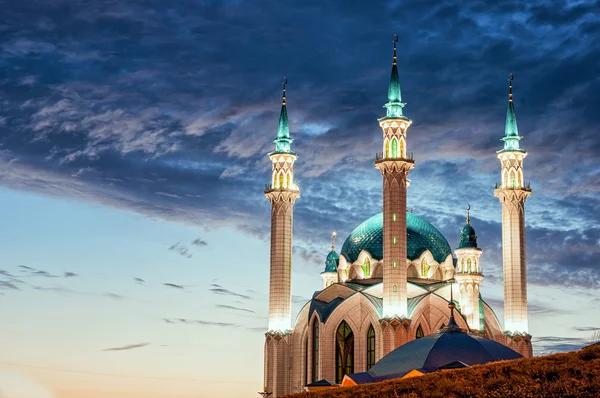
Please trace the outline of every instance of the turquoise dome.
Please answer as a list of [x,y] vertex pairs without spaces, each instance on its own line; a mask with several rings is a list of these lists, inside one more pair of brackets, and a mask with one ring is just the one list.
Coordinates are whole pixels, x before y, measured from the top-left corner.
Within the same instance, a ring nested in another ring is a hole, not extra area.
[[[432,254],[435,260],[439,263],[443,262],[451,253],[451,249],[449,244],[443,235],[430,223],[424,219],[407,211],[407,258],[411,260],[417,259],[425,250],[429,250]],[[348,236],[342,247],[341,254],[350,262],[354,262],[362,250],[368,251],[373,258],[379,260],[383,259],[383,212],[373,216],[362,223]]]
[[339,256],[335,251],[331,251],[328,255],[326,259],[326,261],[335,261],[339,260]]
[[459,247],[457,248],[477,248],[477,237],[474,228],[468,222],[462,229],[461,231]]
[[333,249],[328,255],[325,262],[326,266],[324,272],[337,272],[337,268],[339,261],[339,256]]

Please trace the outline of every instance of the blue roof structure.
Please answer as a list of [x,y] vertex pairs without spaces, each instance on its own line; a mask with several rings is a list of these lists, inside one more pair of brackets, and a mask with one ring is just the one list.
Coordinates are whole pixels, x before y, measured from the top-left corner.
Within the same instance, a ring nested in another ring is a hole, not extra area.
[[495,341],[453,329],[446,328],[436,333],[407,343],[394,350],[377,362],[369,371],[348,376],[358,384],[385,380],[403,377],[414,369],[424,373],[434,372],[442,369],[455,368],[459,362],[461,366],[469,366],[504,360],[510,360],[522,358],[521,354]]
[[[439,263],[443,262],[451,253],[451,249],[449,244],[443,235],[430,223],[424,219],[407,211],[407,258],[411,260],[417,259],[425,250],[429,250],[432,254],[435,260]],[[342,247],[341,254],[350,262],[356,261],[360,252],[364,250],[368,251],[373,258],[380,260],[383,258],[383,212],[373,216],[362,223],[348,236]]]

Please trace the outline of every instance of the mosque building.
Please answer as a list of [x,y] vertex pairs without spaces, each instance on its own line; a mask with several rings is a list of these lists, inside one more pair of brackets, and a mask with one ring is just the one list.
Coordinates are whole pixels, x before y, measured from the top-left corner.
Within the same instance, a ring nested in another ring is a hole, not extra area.
[[[388,354],[409,342],[447,330],[450,323],[475,339],[492,340],[525,357],[532,356],[531,337],[528,332],[524,216],[524,202],[531,192],[523,177],[523,160],[527,154],[520,146],[512,94],[512,78],[511,74],[503,149],[497,152],[501,165],[501,181],[493,192],[502,205],[502,237],[504,284],[504,328],[500,323],[493,310],[483,299],[479,286],[484,276],[477,236],[468,215],[457,246],[453,251],[447,239],[427,220],[407,210],[408,174],[416,164],[409,149],[408,131],[412,121],[404,114],[396,58],[396,37],[385,117],[378,119],[382,132],[382,152],[376,155],[375,166],[381,173],[383,182],[383,211],[369,218],[356,227],[343,243],[339,255],[335,250],[333,234],[331,251],[326,257],[322,290],[317,291],[293,319],[291,310],[292,236],[294,202],[301,196],[295,181],[294,167],[298,155],[292,151],[286,104],[286,81],[284,85],[282,103],[274,151],[268,154],[272,164],[272,180],[264,192],[272,205],[271,218],[269,320],[264,349],[264,388],[275,397],[302,391],[309,384],[324,380],[340,385],[346,376],[366,373]],[[449,305],[457,310],[451,319],[448,309]],[[437,341],[431,336],[426,341]]]

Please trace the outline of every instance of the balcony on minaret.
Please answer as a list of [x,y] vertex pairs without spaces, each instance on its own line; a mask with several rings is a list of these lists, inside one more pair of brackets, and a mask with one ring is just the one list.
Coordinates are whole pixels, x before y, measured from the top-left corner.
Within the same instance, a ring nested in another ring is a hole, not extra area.
[[410,161],[414,161],[413,153],[407,154],[406,157],[394,157],[384,156],[384,152],[378,152],[380,153],[376,153],[376,161],[387,160],[397,160]]
[[531,190],[530,183],[531,182],[527,182],[523,183],[523,186],[518,186],[518,184],[508,184],[507,186],[503,186],[503,182],[497,182],[495,186],[495,189],[516,189]]

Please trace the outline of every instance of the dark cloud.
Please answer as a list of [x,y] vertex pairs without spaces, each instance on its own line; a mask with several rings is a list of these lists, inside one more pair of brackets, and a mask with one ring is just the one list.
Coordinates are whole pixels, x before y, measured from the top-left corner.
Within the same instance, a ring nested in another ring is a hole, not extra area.
[[590,344],[590,338],[567,337],[545,336],[535,336],[532,338],[532,342],[534,349],[535,356],[546,355],[554,353],[572,351],[580,349]]
[[217,304],[216,306],[217,308],[234,310],[237,311],[251,313],[255,313],[255,311],[251,310],[246,308],[233,306],[229,305]]
[[177,284],[169,283],[163,283],[163,285],[167,287],[176,289],[183,290],[185,289],[185,286]]
[[[523,147],[530,152],[525,162],[525,177],[532,182],[533,194],[527,203],[528,268],[531,284],[593,289],[599,286],[600,271],[596,261],[600,203],[599,167],[600,87],[600,33],[596,1],[507,1],[500,4],[472,1],[459,5],[412,0],[375,7],[367,3],[279,2],[272,0],[240,1],[234,6],[208,2],[157,2],[100,0],[73,13],[71,2],[31,0],[26,8],[9,1],[2,12],[10,16],[2,26],[3,75],[0,81],[0,184],[10,188],[92,201],[168,220],[213,228],[228,225],[264,240],[269,236],[269,207],[261,188],[270,181],[268,153],[276,129],[281,77],[288,75],[288,110],[297,154],[296,177],[303,193],[295,207],[294,245],[299,269],[318,273],[327,254],[330,230],[337,230],[342,241],[358,223],[381,210],[381,177],[373,167],[374,153],[381,151],[381,133],[376,118],[382,116],[391,60],[391,33],[400,33],[399,67],[406,115],[412,119],[408,147],[417,159],[407,200],[416,213],[434,221],[455,248],[464,205],[471,202],[490,280],[500,277],[500,206],[491,193],[500,171],[496,154],[503,134],[508,72],[515,72],[515,103]],[[179,246],[171,250],[187,257],[192,255],[189,247]]]
[[217,322],[200,320],[196,320],[181,318],[162,318],[166,323],[175,324],[195,324],[208,326],[231,327],[236,328],[242,326],[234,323],[222,322]]
[[133,280],[138,284],[142,284],[142,285],[146,284],[146,281],[144,279],[136,277],[134,277]]
[[122,300],[126,298],[125,296],[118,294],[109,292],[105,292],[100,295],[102,296],[117,300]]
[[80,276],[76,273],[72,272],[64,272],[64,277],[66,278],[70,278],[77,277]]
[[49,292],[63,294],[79,294],[79,292],[73,290],[65,287],[63,286],[56,285],[54,286],[33,286],[33,289],[44,292]]
[[195,238],[191,243],[192,245],[200,247],[207,246],[208,244],[208,243],[200,238]]
[[573,330],[581,332],[595,332],[600,331],[600,327],[590,327],[588,326],[584,327],[578,326],[576,326],[572,328]]
[[0,280],[0,289],[5,290],[20,290],[20,289],[16,284],[11,281],[4,281]]
[[247,300],[251,300],[251,296],[242,294],[241,293],[237,293],[227,289],[220,285],[212,283],[209,288],[209,291],[215,294],[230,296],[239,298]]
[[187,247],[181,245],[179,241],[177,243],[169,247],[169,250],[173,251],[177,253],[186,258],[191,259],[193,255]]
[[145,347],[151,344],[149,343],[137,343],[139,344],[135,344],[118,347],[108,348],[101,350],[104,351],[124,351]]

